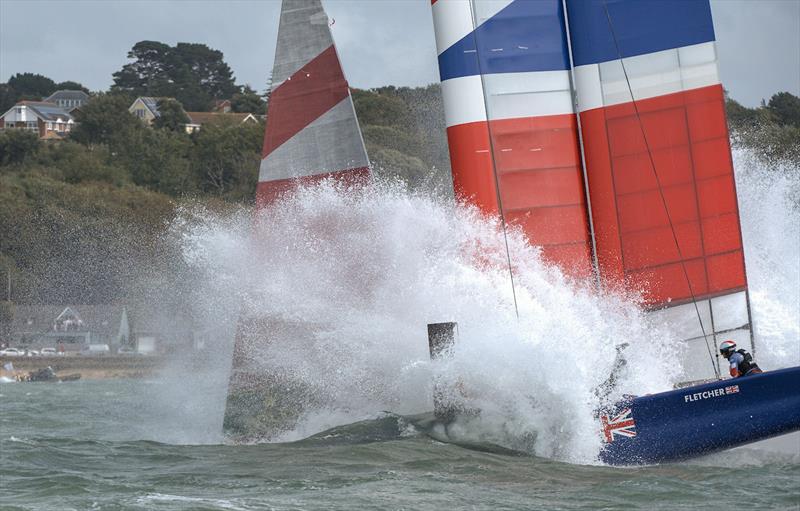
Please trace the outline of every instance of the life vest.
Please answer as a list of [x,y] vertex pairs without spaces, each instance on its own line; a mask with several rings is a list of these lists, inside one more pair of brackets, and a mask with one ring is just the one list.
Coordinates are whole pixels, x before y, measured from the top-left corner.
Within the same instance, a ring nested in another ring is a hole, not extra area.
[[746,375],[752,371],[757,370],[756,372],[761,372],[761,371],[757,364],[753,362],[752,355],[747,352],[743,348],[735,351],[743,356],[743,361],[739,363],[738,369],[740,377]]

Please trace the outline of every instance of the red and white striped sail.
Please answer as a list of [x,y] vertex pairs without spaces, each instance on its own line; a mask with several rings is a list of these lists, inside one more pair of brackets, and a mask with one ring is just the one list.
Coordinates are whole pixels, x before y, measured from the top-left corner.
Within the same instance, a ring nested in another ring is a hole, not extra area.
[[[722,90],[718,74],[713,25],[708,0],[432,0],[455,188],[460,194],[490,212],[502,208],[508,221],[521,223],[533,244],[543,246],[545,255],[571,273],[589,263],[592,247],[601,282],[642,293],[652,321],[665,324],[676,340],[686,341],[691,351],[685,363],[688,378],[709,376],[708,342],[712,351],[722,339],[731,338],[752,350],[752,339],[742,241]],[[579,135],[573,112],[573,93],[577,100],[584,154],[583,176],[577,150]]]
[[[285,193],[300,185],[331,177],[355,184],[367,181],[370,175],[369,163],[348,87],[331,36],[329,22],[319,0],[283,0],[273,74],[273,85],[269,103],[257,194],[257,210],[273,204]],[[225,415],[225,429],[235,437],[249,439],[268,438],[289,427],[300,409],[288,403],[287,393],[303,394],[303,387],[291,381],[291,375],[269,373],[263,364],[273,343],[290,342],[294,345],[313,342],[315,326],[305,322],[300,323],[245,302],[237,324]]]
[[273,85],[270,97],[257,193],[257,206],[261,207],[271,202],[298,183],[309,182],[331,176],[357,180],[369,176],[369,162],[357,120],[348,84],[343,74],[330,31],[329,20],[322,7],[320,0],[284,0],[282,4],[275,59],[272,76]]

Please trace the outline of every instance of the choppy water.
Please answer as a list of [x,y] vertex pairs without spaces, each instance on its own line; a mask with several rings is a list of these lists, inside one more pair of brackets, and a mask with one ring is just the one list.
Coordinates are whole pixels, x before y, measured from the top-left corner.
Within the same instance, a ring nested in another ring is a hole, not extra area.
[[[509,235],[521,318],[515,317],[503,242],[493,224],[447,201],[411,194],[383,184],[370,193],[351,195],[328,185],[306,191],[271,212],[254,241],[251,211],[222,217],[197,209],[187,209],[165,236],[181,246],[194,271],[184,277],[195,294],[187,297],[208,335],[204,359],[178,362],[152,381],[83,381],[61,384],[0,384],[0,509],[529,509],[727,509],[744,506],[766,509],[798,509],[800,502],[800,449],[797,438],[780,453],[744,448],[681,464],[635,468],[608,468],[597,463],[600,440],[593,415],[593,389],[607,377],[617,341],[627,340],[629,370],[617,391],[627,393],[657,392],[669,388],[676,374],[675,360],[654,357],[652,346],[665,336],[653,329],[627,296],[598,296],[590,286],[575,285],[544,263],[517,232]],[[765,370],[800,364],[800,214],[796,201],[800,187],[797,169],[765,169],[745,151],[734,152],[753,313],[759,342],[758,361]],[[230,445],[221,433],[234,329],[241,305],[269,312],[315,337],[310,345],[283,338],[263,361],[265,371],[289,369],[315,396],[296,426],[273,443]],[[433,376],[455,374],[472,394],[487,419],[461,436],[486,447],[491,443],[514,449],[472,448],[437,442],[407,420],[381,414],[382,409],[407,415],[431,409]],[[461,334],[452,361],[438,366],[428,360],[425,323],[458,319]]]
[[379,418],[296,443],[245,445],[183,445],[156,441],[171,436],[162,408],[152,405],[167,390],[162,382],[126,381],[83,381],[60,384],[0,384],[0,508],[7,510],[129,510],[392,509],[733,509],[743,504],[756,509],[796,509],[800,502],[800,462],[795,458],[745,449],[706,458],[697,463],[626,469],[563,463],[533,456],[486,452],[440,443],[392,417]]

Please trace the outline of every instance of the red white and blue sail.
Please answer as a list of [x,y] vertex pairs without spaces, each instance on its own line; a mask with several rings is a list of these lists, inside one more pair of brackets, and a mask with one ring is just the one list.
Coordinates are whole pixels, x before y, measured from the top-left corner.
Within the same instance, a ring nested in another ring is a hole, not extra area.
[[545,257],[574,275],[585,276],[591,273],[591,255],[588,220],[570,75],[570,65],[563,11],[560,0],[527,1],[433,0],[432,5],[454,185],[460,199],[470,201],[488,214],[501,212],[508,223],[520,226],[533,244],[541,246]]
[[[687,377],[708,376],[708,347],[728,337],[752,349],[743,251],[723,95],[719,79],[711,13],[708,0],[432,0],[455,191],[489,212],[503,211],[506,222],[520,224],[533,244],[542,246],[545,256],[571,274],[588,275],[593,254],[601,282],[641,293],[653,321],[665,323],[677,340],[686,341],[692,353],[687,358]],[[580,132],[576,121],[573,97],[577,98]],[[584,166],[578,150],[582,138]]]
[[261,207],[271,202],[298,183],[309,182],[331,176],[357,180],[369,175],[369,162],[359,127],[348,85],[343,73],[332,38],[328,19],[319,0],[284,0],[282,4],[267,121],[257,191],[257,205]]
[[583,0],[566,2],[573,60],[599,273],[605,282],[623,283],[625,287],[642,293],[650,309],[661,309],[650,318],[665,323],[678,339],[687,341],[691,350],[686,369],[689,377],[707,375],[708,357],[705,338],[713,348],[726,338],[733,338],[742,346],[752,350],[746,276],[736,192],[711,11],[707,0]]

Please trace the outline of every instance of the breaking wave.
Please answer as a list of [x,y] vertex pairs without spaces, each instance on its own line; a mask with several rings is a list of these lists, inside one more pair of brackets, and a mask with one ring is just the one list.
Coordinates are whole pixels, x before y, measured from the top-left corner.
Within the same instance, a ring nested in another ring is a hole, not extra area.
[[[366,190],[350,190],[328,181],[292,194],[254,218],[246,208],[223,216],[197,207],[184,208],[170,231],[193,270],[194,317],[206,323],[211,361],[204,366],[203,382],[215,382],[215,390],[198,397],[191,393],[192,379],[176,375],[182,409],[195,410],[191,423],[202,433],[221,430],[234,333],[241,309],[260,310],[294,328],[283,329],[258,359],[264,372],[289,372],[315,396],[313,402],[297,402],[304,410],[297,425],[272,441],[295,441],[339,425],[374,418],[385,410],[408,415],[431,409],[434,377],[456,382],[462,398],[483,411],[480,417],[459,425],[455,432],[464,439],[491,443],[573,463],[594,463],[601,445],[594,413],[597,403],[595,389],[610,375],[617,344],[627,341],[627,369],[611,397],[670,389],[681,367],[652,348],[669,335],[649,327],[632,298],[596,293],[590,283],[572,281],[542,259],[519,231],[508,232],[519,318],[515,311],[503,237],[495,222],[447,199],[407,191],[397,183],[381,182]],[[800,246],[800,215],[792,194],[798,190],[797,174],[766,168],[746,150],[734,152],[753,311],[757,332],[757,359],[765,368],[800,364]],[[451,360],[431,362],[428,353],[426,324],[457,320],[460,334]]]

